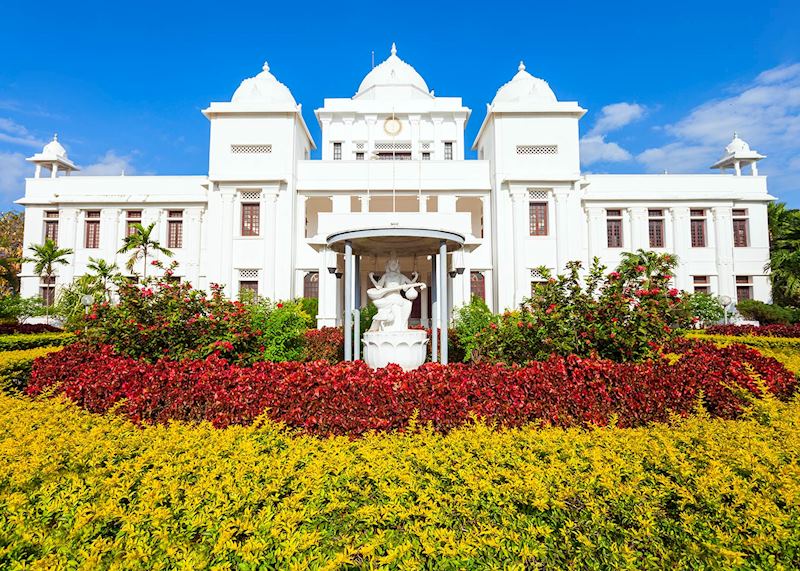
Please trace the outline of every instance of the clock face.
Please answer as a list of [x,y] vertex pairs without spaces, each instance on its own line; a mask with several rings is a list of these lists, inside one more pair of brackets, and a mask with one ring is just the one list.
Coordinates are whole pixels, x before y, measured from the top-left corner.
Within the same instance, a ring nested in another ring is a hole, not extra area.
[[390,118],[385,121],[384,125],[384,129],[386,133],[393,136],[398,134],[401,130],[402,127],[400,121],[394,118]]

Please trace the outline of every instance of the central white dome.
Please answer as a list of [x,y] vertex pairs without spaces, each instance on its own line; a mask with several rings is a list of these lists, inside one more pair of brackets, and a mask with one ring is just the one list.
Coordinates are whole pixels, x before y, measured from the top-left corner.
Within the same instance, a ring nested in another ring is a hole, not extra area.
[[388,87],[393,88],[411,88],[430,96],[428,86],[420,74],[410,65],[402,60],[396,55],[397,49],[393,42],[390,57],[371,70],[365,77],[361,83],[355,97],[360,97],[371,89]]
[[526,71],[524,63],[520,62],[518,69],[518,73],[498,90],[492,103],[520,103],[543,104],[556,103],[557,99],[554,93],[546,81],[535,77]]

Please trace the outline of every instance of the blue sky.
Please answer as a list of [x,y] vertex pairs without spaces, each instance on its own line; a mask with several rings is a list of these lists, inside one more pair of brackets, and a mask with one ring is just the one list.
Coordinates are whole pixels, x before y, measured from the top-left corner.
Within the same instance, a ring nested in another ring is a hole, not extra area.
[[760,165],[774,195],[800,208],[800,4],[795,0],[755,2],[649,2],[391,3],[385,8],[376,3],[273,3],[61,2],[10,0],[0,10],[0,208],[7,209],[23,192],[23,178],[33,172],[25,160],[57,131],[71,158],[91,174],[203,174],[207,173],[208,122],[199,112],[211,101],[227,101],[242,79],[259,73],[263,60],[303,105],[305,118],[317,140],[320,132],[312,113],[325,97],[351,97],[369,68],[373,49],[377,63],[389,55],[390,43],[397,42],[399,56],[417,69],[439,96],[461,96],[474,113],[466,131],[471,142],[497,88],[512,77],[521,58],[531,73],[548,81],[560,100],[576,100],[590,112],[581,120],[585,172],[707,172],[735,130],[766,158]]

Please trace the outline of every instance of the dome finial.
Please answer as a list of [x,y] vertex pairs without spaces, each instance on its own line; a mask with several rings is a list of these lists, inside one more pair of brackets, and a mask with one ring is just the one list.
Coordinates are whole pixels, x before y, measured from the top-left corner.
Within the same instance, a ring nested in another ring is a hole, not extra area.
[[527,68],[526,67],[523,60],[520,60],[519,66],[518,67],[518,71],[523,71]]
[[58,141],[58,134],[56,133],[54,133],[53,137],[53,141]]
[[733,136],[734,139],[738,138],[738,132],[736,131],[734,131]]
[[394,56],[397,52],[396,45],[393,41],[391,48],[391,55]]
[[265,61],[262,67],[262,70],[266,72],[269,72],[270,68],[268,63],[269,62]]

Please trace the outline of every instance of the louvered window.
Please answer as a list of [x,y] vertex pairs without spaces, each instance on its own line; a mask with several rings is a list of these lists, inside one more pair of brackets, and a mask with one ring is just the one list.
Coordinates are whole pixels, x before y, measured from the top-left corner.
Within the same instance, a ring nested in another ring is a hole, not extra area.
[[617,209],[606,209],[607,225],[607,246],[610,248],[623,248],[623,243],[622,220],[621,210]]
[[256,203],[243,203],[241,206],[241,236],[259,236],[260,232],[260,204]]
[[664,222],[663,210],[657,209],[648,209],[649,241],[650,248],[663,248],[665,243],[664,230],[665,227]]

